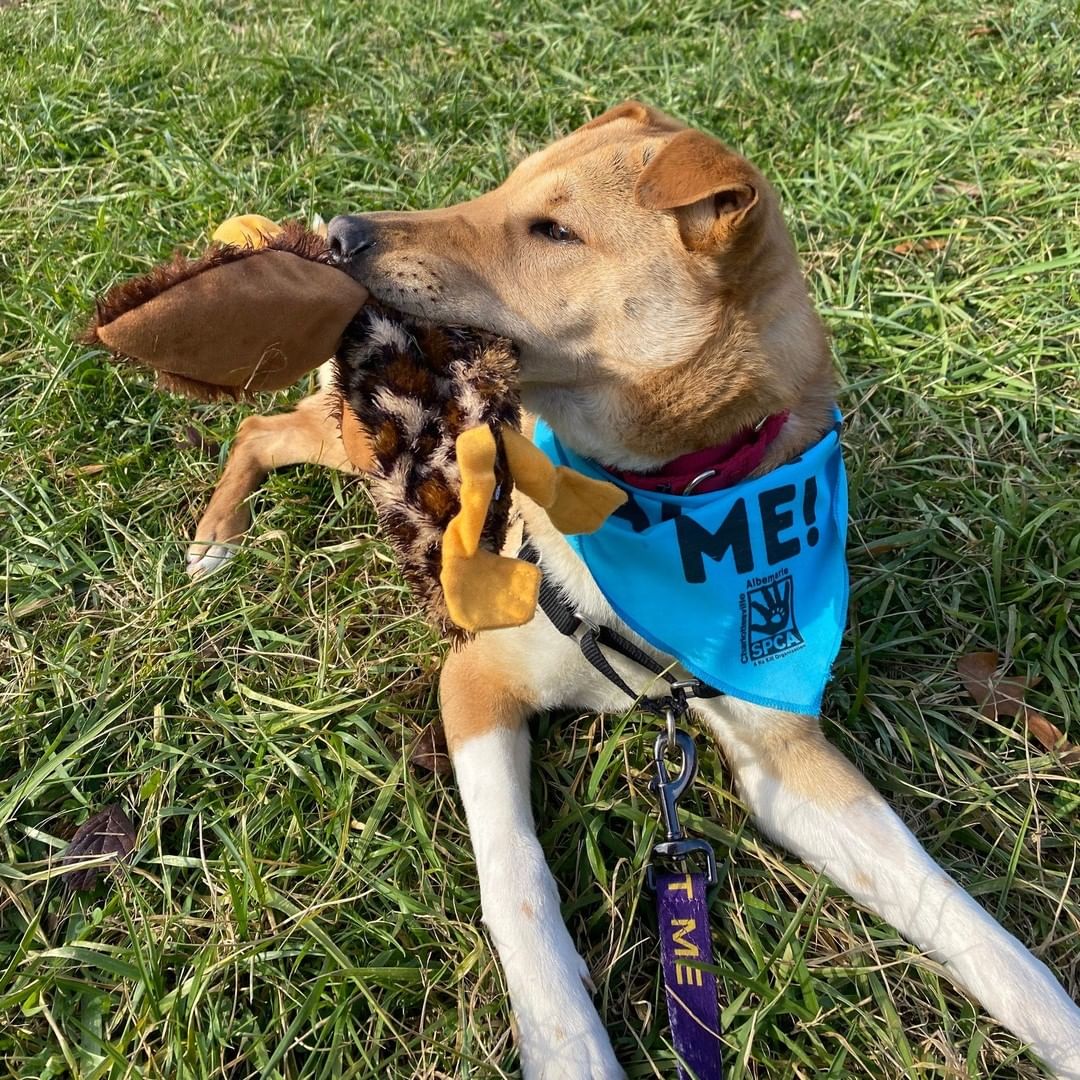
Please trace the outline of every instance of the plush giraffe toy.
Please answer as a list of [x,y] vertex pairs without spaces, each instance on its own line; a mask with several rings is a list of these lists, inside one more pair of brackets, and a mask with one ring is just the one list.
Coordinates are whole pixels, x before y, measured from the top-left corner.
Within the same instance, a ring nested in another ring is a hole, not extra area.
[[373,302],[364,286],[332,264],[324,237],[294,222],[282,226],[255,214],[226,220],[201,259],[180,256],[113,289],[96,304],[96,315],[83,340],[156,371],[158,386],[201,399],[240,398],[287,387],[332,356],[336,365],[342,439],[347,450],[363,446],[375,463],[371,488],[379,515],[399,556],[404,575],[437,626],[452,637],[525,623],[535,614],[541,572],[533,564],[503,556],[513,486],[544,508],[560,532],[593,532],[626,498],[617,487],[556,466],[521,433],[515,357],[511,343],[490,334],[461,327],[435,327]]

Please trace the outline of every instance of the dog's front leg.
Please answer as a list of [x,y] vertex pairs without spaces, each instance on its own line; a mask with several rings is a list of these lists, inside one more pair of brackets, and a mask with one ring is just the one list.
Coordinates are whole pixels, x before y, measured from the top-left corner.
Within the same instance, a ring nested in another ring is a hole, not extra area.
[[370,452],[360,438],[347,448],[338,427],[333,390],[329,387],[330,374],[320,371],[320,379],[327,384],[317,392],[301,400],[292,411],[269,416],[250,416],[241,421],[225,467],[210,501],[197,526],[194,541],[188,548],[187,571],[194,578],[202,577],[221,567],[233,554],[230,544],[237,541],[248,528],[251,520],[247,500],[261,485],[271,470],[294,464],[319,464],[353,474],[369,468]]
[[711,704],[704,710],[729,759],[741,793],[759,824],[769,835],[819,870],[945,965],[952,977],[1002,1024],[1028,1043],[1061,1080],[1080,1080],[1080,1012],[1047,968],[935,863],[904,824],[853,765],[825,740],[815,719],[758,708],[726,698]]
[[578,953],[562,919],[557,889],[536,836],[529,796],[529,736],[526,721],[536,702],[525,687],[515,686],[485,648],[483,636],[448,657],[442,673],[440,691],[443,720],[477,863],[483,916],[500,958],[515,1014],[523,1073],[527,1080],[605,1080],[623,1076],[587,988],[591,984],[588,969]]

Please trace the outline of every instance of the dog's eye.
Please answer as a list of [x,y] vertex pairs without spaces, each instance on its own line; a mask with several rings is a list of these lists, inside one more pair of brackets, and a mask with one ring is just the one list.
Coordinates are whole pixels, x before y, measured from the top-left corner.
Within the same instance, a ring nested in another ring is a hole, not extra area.
[[531,226],[531,232],[560,243],[569,243],[580,242],[580,238],[569,228],[553,220],[543,220],[535,223]]

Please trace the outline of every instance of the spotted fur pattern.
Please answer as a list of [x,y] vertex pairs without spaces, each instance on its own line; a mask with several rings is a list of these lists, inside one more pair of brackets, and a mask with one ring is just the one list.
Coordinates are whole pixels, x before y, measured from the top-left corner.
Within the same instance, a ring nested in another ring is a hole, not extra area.
[[496,491],[482,536],[483,545],[493,551],[501,550],[509,523],[512,484],[499,431],[505,422],[520,428],[520,406],[516,383],[516,360],[510,344],[502,338],[466,328],[432,326],[369,302],[347,328],[336,357],[336,381],[341,401],[370,433],[376,462],[369,486],[382,524],[397,553],[406,580],[434,623],[453,640],[463,640],[464,632],[450,621],[439,582],[442,537],[459,508],[460,477],[454,448],[458,434],[485,423],[495,434],[498,451],[495,469]]

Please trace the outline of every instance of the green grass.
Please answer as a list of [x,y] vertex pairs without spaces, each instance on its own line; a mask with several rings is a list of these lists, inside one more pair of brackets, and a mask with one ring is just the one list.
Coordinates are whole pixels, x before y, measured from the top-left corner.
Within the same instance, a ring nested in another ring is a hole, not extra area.
[[[189,0],[157,3],[0,3],[0,519],[5,603],[0,634],[0,1067],[19,1077],[499,1077],[517,1071],[503,982],[479,922],[476,877],[452,781],[413,770],[407,748],[436,714],[434,679],[442,646],[412,612],[361,485],[308,468],[275,475],[258,498],[252,538],[228,570],[195,588],[183,576],[183,550],[242,410],[174,400],[72,342],[93,295],[241,210],[281,216],[448,203],[493,185],[520,154],[633,93],[687,118],[745,150],[776,179],[844,375],[852,501],[852,616],[825,725],[951,872],[1080,993],[1078,779],[1011,726],[980,721],[952,673],[962,652],[995,647],[1042,682],[1032,701],[1080,743],[1080,529],[1078,369],[1080,302],[1078,19],[1071,4],[819,0],[790,19],[790,3],[696,0],[672,4],[393,0],[365,5]],[[714,905],[731,1077],[1038,1077],[1038,1065],[896,934],[753,831],[716,755],[707,752],[692,824],[719,849],[723,873]],[[597,977],[599,1005],[632,1078],[673,1075],[657,981],[657,949],[639,887],[654,814],[644,781],[654,725],[640,716],[539,718],[534,803],[573,934]],[[137,858],[109,887],[68,899],[49,862],[83,819],[120,800],[140,827]],[[183,438],[190,425],[224,448],[208,454]]]

